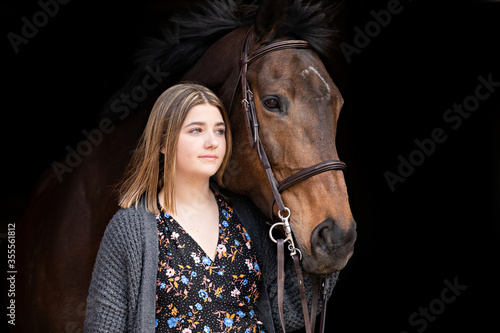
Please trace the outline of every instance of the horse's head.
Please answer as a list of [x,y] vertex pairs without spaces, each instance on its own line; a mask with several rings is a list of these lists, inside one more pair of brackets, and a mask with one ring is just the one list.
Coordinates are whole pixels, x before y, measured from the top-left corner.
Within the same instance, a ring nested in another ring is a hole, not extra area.
[[[335,139],[337,122],[344,100],[318,55],[311,49],[287,48],[266,53],[248,65],[246,77],[255,101],[255,110],[259,125],[259,136],[275,176],[278,182],[302,170],[326,160],[338,160]],[[290,221],[294,236],[303,255],[303,267],[308,273],[321,275],[330,274],[343,268],[352,254],[356,235],[356,225],[350,210],[346,186],[342,171],[330,170],[304,179],[284,190],[282,196],[284,205],[291,210]],[[273,195],[263,167],[259,159],[257,149],[250,147],[244,117],[239,101],[244,98],[238,90],[231,114],[235,146],[233,150],[232,176],[226,178],[230,189],[248,195],[263,212],[277,216],[278,205],[271,206]],[[284,18],[283,4],[278,1],[263,1],[257,14],[254,36],[250,45],[250,53],[269,42],[290,39],[286,36],[276,38],[275,34]]]

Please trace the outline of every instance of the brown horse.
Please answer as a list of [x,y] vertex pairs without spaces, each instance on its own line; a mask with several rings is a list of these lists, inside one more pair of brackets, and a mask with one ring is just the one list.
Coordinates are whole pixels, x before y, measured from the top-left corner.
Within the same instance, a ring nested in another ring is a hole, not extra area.
[[[248,68],[248,82],[254,94],[256,115],[260,124],[259,134],[277,180],[281,180],[300,170],[323,161],[338,159],[335,143],[336,126],[343,99],[318,55],[326,52],[333,39],[333,29],[326,25],[326,14],[319,5],[302,5],[299,1],[287,8],[286,1],[263,0],[258,8],[246,6],[242,12],[230,1],[206,5],[204,12],[174,20],[178,35],[171,34],[146,52],[146,71],[138,73],[129,83],[127,91],[146,92],[157,84],[155,92],[146,99],[110,104],[110,112],[102,115],[102,131],[87,140],[96,145],[80,159],[68,155],[64,166],[48,171],[42,176],[18,231],[19,250],[18,265],[17,329],[21,332],[80,332],[83,323],[87,293],[94,262],[106,225],[118,208],[113,186],[119,181],[147,119],[152,103],[161,91],[178,80],[196,81],[209,87],[220,96],[229,112],[233,131],[234,153],[225,179],[228,189],[250,197],[263,212],[268,213],[271,190],[255,149],[249,146],[241,102],[243,96],[238,86],[243,42],[252,24],[250,51],[275,41],[291,39],[308,40],[311,49],[287,49],[271,52],[253,62]],[[298,245],[303,255],[302,266],[308,273],[319,275],[330,274],[343,268],[352,254],[356,237],[355,224],[349,206],[345,181],[340,171],[328,171],[306,179],[282,192],[283,201],[290,210],[292,228]],[[114,117],[123,120],[115,125],[107,121]],[[275,205],[273,215],[278,212]]]

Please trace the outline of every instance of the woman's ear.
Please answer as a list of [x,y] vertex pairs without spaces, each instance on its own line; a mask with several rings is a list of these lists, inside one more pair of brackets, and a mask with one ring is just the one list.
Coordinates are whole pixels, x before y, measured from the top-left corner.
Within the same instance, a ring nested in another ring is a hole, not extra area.
[[262,0],[257,10],[255,22],[255,31],[260,41],[265,42],[270,42],[274,37],[277,31],[286,17],[287,5],[287,0]]
[[160,152],[161,154],[165,154],[165,147],[161,147]]

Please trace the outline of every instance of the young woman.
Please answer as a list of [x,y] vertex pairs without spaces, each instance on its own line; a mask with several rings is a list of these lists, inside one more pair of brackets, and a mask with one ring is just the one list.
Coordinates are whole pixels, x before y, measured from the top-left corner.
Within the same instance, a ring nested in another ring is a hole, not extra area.
[[[276,295],[276,254],[273,243],[268,239],[265,219],[249,199],[231,194],[231,205],[210,180],[214,175],[220,185],[231,154],[231,136],[228,119],[222,104],[215,94],[203,86],[187,83],[170,87],[158,99],[153,107],[146,128],[130,163],[128,172],[120,188],[120,209],[110,222],[103,237],[94,268],[88,298],[84,332],[207,332],[275,332],[279,324]],[[302,312],[295,279],[289,278],[285,283],[285,320],[289,329],[297,329],[303,326]],[[336,274],[327,280],[327,291],[331,292],[336,280]],[[292,263],[286,267],[288,277],[294,276]],[[305,278],[309,296],[312,291],[312,283]]]

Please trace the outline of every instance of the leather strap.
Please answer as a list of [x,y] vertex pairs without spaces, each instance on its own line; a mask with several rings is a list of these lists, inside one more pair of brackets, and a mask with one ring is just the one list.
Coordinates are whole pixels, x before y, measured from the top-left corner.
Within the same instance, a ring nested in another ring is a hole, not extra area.
[[318,278],[314,278],[314,285],[313,292],[311,309],[310,320],[310,326],[312,331],[315,332],[316,322],[316,316],[318,304],[319,288],[320,287],[319,280]]
[[[296,273],[298,281],[298,289],[301,300],[304,319],[305,325],[306,333],[312,333],[311,329],[310,320],[305,292],[305,288],[303,276],[299,261],[298,256],[293,256],[293,259]],[[311,315],[316,315],[312,313],[311,313]]]
[[325,286],[325,279],[321,278],[319,283],[321,287],[321,291],[320,292],[322,296],[322,306],[321,315],[320,328],[320,332],[323,333],[325,329],[326,319],[327,298],[327,292]]
[[323,172],[333,170],[345,170],[346,164],[339,160],[328,160],[319,163],[307,168],[300,171],[290,176],[279,182],[278,187],[279,193],[290,187],[303,180]]
[[283,332],[284,333],[286,332],[285,325],[283,308],[284,296],[283,298],[284,290],[284,259],[285,261],[284,254],[284,239],[278,239],[277,242],[277,278],[278,290],[277,290],[279,317]]
[[242,62],[247,64],[251,63],[266,54],[273,51],[281,50],[290,48],[294,48],[298,49],[303,48],[309,48],[309,43],[303,40],[287,40],[285,41],[281,41],[270,44],[259,48],[251,54],[243,58]]
[[[324,278],[315,278],[314,288],[312,300],[311,312],[309,315],[307,301],[305,291],[305,287],[302,270],[299,262],[298,255],[292,256],[297,277],[298,283],[298,287],[303,313],[306,333],[315,333],[317,307],[319,294],[322,294],[322,306],[320,328],[320,333],[324,333],[326,316],[326,308],[327,296],[326,291],[324,288]],[[285,260],[284,253],[284,239],[277,239],[277,282],[278,288],[277,292],[279,316],[281,326],[284,333],[286,333],[286,328],[285,324],[283,303],[284,299],[284,281],[285,277],[284,270],[284,264]]]
[[[290,176],[279,182],[276,189],[278,193],[280,193],[303,180],[324,172],[334,170],[340,170],[344,171],[346,168],[346,164],[339,160],[327,160],[314,165],[310,167],[304,169]],[[277,203],[276,198],[279,198],[281,201],[281,195],[277,196],[274,192],[273,186],[271,186],[273,190],[273,197],[270,198],[269,203],[269,216],[273,216],[273,212],[274,204]],[[280,206],[278,202],[278,209]]]

